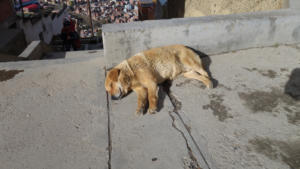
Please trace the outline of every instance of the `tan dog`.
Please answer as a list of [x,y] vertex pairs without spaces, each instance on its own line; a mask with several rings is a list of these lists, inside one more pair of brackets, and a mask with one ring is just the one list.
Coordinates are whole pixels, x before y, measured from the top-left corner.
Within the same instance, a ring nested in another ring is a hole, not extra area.
[[203,68],[200,57],[192,50],[182,45],[172,45],[163,47],[150,49],[137,54],[122,62],[108,72],[105,83],[105,88],[112,97],[114,99],[120,99],[130,91],[132,90],[138,94],[138,104],[136,114],[139,115],[143,112],[148,98],[149,106],[148,113],[152,114],[156,112],[158,97],[158,84],[163,82],[166,80],[173,80],[177,75],[183,74],[185,77],[195,79],[203,82],[208,88],[212,88],[212,83],[207,73]]

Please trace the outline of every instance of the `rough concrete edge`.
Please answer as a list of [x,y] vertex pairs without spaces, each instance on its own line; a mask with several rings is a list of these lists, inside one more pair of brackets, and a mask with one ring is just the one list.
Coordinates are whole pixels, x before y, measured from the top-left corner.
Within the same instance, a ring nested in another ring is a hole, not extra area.
[[[28,69],[33,68],[45,66],[58,65],[64,64],[75,63],[85,61],[89,61],[96,58],[105,58],[104,57],[103,53],[98,56],[93,56],[95,55],[89,56],[84,55],[80,57],[69,57],[62,59],[56,59],[32,60],[29,61],[27,60],[14,61],[4,62],[0,62],[0,68],[6,69],[10,69],[18,67],[20,67],[24,69]],[[105,60],[103,59],[104,65],[106,65]]]
[[[142,44],[141,45],[130,40],[126,35],[141,33],[153,31],[160,31],[160,29],[166,30],[175,28],[181,29],[185,25],[189,28],[190,26],[194,26],[213,25],[217,23],[245,22],[249,23],[258,21],[262,21],[271,22],[272,27],[272,20],[277,19],[285,20],[285,18],[294,18],[295,21],[300,15],[300,11],[293,9],[284,9],[280,10],[252,13],[246,13],[229,15],[219,16],[209,16],[193,18],[185,18],[166,20],[145,21],[145,22],[128,23],[120,25],[121,24],[111,24],[102,26],[104,29],[102,33],[103,37],[104,50],[104,54],[108,65],[105,66],[111,67],[117,64],[120,60],[129,57],[138,52],[144,50],[148,49],[149,47],[158,47],[152,44],[152,45],[148,47]],[[285,39],[277,39],[272,41],[269,39],[265,41],[247,41],[247,43],[232,43],[233,40],[239,40],[237,39],[232,39],[232,35],[229,34],[229,40],[226,40],[219,44],[217,43],[212,43],[208,45],[191,46],[186,40],[184,41],[179,40],[174,43],[179,44],[183,44],[205,53],[208,55],[212,55],[234,51],[258,47],[263,47],[272,46],[278,44],[291,44],[296,42],[288,40],[288,37]],[[113,47],[111,43],[117,43],[122,37],[129,41],[128,44],[122,44],[117,47]],[[162,41],[165,43],[160,42],[161,45],[169,45],[175,42],[169,42]],[[138,38],[141,42],[145,41],[143,35]],[[132,42],[135,46],[130,46]],[[219,48],[220,44],[224,47]],[[218,30],[218,27],[215,28]]]
[[223,15],[216,15],[199,17],[183,18],[166,19],[158,20],[140,21],[127,23],[115,24],[104,24],[102,28],[102,36],[104,37],[106,32],[107,33],[123,31],[132,30],[138,30],[149,29],[165,27],[176,26],[181,26],[184,24],[199,24],[213,22],[221,20],[225,21],[232,20],[236,20],[240,19],[240,20],[252,18],[250,19],[257,19],[271,17],[280,17],[291,16],[300,15],[300,11],[295,9],[279,9],[281,10],[265,11],[258,12],[244,13],[237,14]]

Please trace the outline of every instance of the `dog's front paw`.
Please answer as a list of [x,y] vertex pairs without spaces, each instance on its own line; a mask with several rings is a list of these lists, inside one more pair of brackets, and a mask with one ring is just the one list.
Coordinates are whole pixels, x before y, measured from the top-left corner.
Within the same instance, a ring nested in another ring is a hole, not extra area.
[[136,116],[138,117],[144,113],[144,109],[142,108],[138,109],[137,109],[135,113]]
[[210,81],[209,82],[207,85],[207,89],[212,89],[213,87],[213,83],[214,82]]
[[147,113],[151,114],[155,114],[157,112],[156,109],[148,109]]

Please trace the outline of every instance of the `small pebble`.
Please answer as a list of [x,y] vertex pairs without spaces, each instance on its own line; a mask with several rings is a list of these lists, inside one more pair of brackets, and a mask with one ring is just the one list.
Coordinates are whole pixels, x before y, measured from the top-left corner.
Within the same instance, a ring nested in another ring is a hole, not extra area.
[[157,161],[157,158],[155,157],[151,159],[153,160],[151,161]]

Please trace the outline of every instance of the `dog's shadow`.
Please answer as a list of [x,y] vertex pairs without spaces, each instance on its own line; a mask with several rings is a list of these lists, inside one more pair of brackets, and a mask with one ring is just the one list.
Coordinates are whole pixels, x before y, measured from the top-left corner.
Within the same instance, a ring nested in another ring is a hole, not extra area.
[[[159,84],[158,96],[157,111],[158,112],[159,112],[163,109],[164,105],[164,102],[167,95],[167,91],[165,89],[166,87],[170,88],[170,86],[168,86],[168,82],[169,83],[171,82],[167,81],[161,84]],[[149,105],[148,100],[145,107],[145,108],[143,112],[144,116],[146,114],[149,107]]]
[[206,54],[200,51],[195,49],[188,46],[185,46],[188,48],[192,50],[199,55],[200,58],[202,62],[204,68],[207,72],[213,84],[213,88],[217,87],[218,85],[218,80],[215,79],[212,74],[210,70],[210,66],[212,62],[210,57]]

